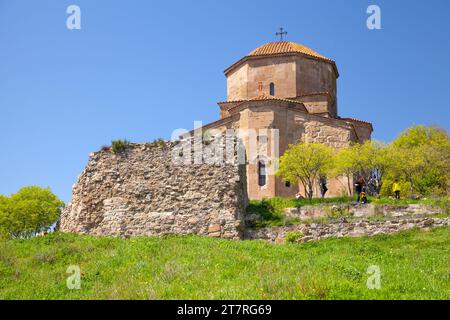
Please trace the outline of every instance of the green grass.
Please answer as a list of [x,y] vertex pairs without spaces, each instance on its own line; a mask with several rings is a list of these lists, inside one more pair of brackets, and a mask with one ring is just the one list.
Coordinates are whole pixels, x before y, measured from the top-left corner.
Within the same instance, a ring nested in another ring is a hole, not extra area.
[[[264,204],[267,204],[276,209],[294,208],[298,207],[314,205],[329,205],[351,203],[356,203],[356,197],[341,196],[343,197],[323,198],[303,199],[299,199],[275,197],[274,198],[259,200],[250,200],[250,210]],[[380,198],[368,197],[368,203],[379,205],[388,204],[395,205],[424,204],[442,207],[450,207],[450,199],[445,197],[439,198],[415,199],[407,199],[405,198],[398,200],[385,197]]]
[[385,197],[377,199],[373,198],[369,198],[369,203],[372,203],[378,205],[388,204],[389,205],[400,205],[419,204],[430,205],[443,208],[449,208],[450,206],[450,202],[449,198],[445,197],[441,198],[436,198],[414,199],[407,199],[403,198],[398,200],[394,199],[387,198],[383,198]]
[[[155,238],[134,238],[130,239],[102,238],[55,233],[45,237],[0,242],[0,299],[446,299],[450,298],[449,272],[450,254],[450,227],[426,231],[410,231],[395,235],[369,238],[354,238],[332,239],[302,244],[273,245],[262,241],[231,241],[194,236]],[[66,270],[71,265],[79,265],[83,274],[81,290],[69,290],[66,286]],[[372,264],[381,268],[381,288],[370,290],[366,287],[367,269]]]

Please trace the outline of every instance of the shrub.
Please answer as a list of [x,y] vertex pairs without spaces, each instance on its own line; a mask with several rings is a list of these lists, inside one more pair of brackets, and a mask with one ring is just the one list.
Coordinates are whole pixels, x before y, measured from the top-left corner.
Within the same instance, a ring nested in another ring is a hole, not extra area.
[[[394,192],[392,191],[392,187],[395,179],[385,178],[383,182],[383,184],[380,191],[380,196],[385,197],[394,196]],[[401,193],[401,197],[404,198],[409,197],[411,194],[411,190],[410,192],[411,187],[410,182],[399,180],[398,182],[400,185]]]
[[287,232],[285,236],[285,241],[289,243],[294,243],[296,242],[304,236],[304,234],[302,232],[298,231],[290,231],[292,232]]
[[277,200],[271,199],[267,200],[267,199],[260,200],[262,201],[251,200],[247,209],[247,214],[256,214],[260,215],[262,220],[255,223],[252,227],[258,227],[256,228],[271,226],[279,226],[284,225],[284,215],[281,207],[276,205]]
[[150,148],[159,147],[165,147],[166,145],[166,141],[161,138],[159,138],[151,142],[147,142],[145,145]]
[[129,146],[130,142],[125,139],[126,140],[116,140],[112,141],[112,149],[113,153],[117,153],[124,152]]

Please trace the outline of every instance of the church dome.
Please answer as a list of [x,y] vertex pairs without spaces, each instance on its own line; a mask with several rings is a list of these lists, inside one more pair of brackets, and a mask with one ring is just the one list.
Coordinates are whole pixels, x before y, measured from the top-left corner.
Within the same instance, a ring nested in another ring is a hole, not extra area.
[[290,53],[298,53],[329,61],[333,61],[323,56],[311,49],[303,45],[297,43],[285,41],[280,41],[276,42],[271,42],[263,45],[254,50],[246,56],[248,57],[283,54]]
[[334,69],[337,77],[339,77],[339,73],[335,61],[332,60],[303,45],[294,42],[284,41],[277,41],[264,44],[257,48],[229,67],[224,71],[224,72],[227,77],[229,73],[244,63],[249,60],[256,59],[273,56],[292,55],[298,54],[307,57],[327,63],[330,63]]

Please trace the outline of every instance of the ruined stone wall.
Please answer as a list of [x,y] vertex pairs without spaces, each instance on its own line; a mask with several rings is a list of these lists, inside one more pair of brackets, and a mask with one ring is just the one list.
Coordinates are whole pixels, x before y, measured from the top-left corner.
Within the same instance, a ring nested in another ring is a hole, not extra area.
[[424,217],[422,218],[409,218],[381,221],[374,221],[367,219],[363,219],[359,221],[351,222],[346,221],[334,223],[308,223],[289,226],[278,227],[258,229],[246,229],[245,234],[245,239],[262,239],[270,242],[281,243],[285,242],[287,232],[299,232],[303,235],[298,240],[298,242],[306,242],[319,240],[329,238],[356,237],[367,236],[374,236],[382,234],[392,234],[411,229],[427,229],[448,226],[450,225],[450,217],[439,218]]
[[448,208],[422,204],[396,205],[387,204],[383,205],[375,204],[365,204],[343,203],[345,204],[323,205],[317,205],[303,206],[295,208],[288,208],[284,210],[287,217],[297,219],[301,221],[319,219],[327,219],[331,217],[342,216],[342,214],[356,218],[368,218],[373,217],[390,219],[395,218],[420,218],[440,214],[445,214],[448,210]]
[[159,146],[139,144],[131,144],[123,153],[114,154],[109,147],[90,155],[88,164],[73,188],[73,196],[71,201],[62,213],[59,228],[64,232],[109,236],[154,236],[172,234],[197,234],[238,240],[242,235],[243,227],[243,217],[247,203],[245,168],[233,164],[215,165],[203,164],[193,165],[177,165],[172,162],[171,155],[174,145]]

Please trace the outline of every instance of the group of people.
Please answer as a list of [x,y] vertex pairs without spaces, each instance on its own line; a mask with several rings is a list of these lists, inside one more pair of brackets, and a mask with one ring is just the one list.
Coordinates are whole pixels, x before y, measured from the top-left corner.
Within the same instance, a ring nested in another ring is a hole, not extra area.
[[[363,177],[359,177],[355,184],[355,188],[357,195],[357,201],[363,203],[367,203],[367,196],[366,192],[365,181]],[[400,193],[401,189],[399,181],[396,179],[393,184],[392,188],[393,194],[394,192],[395,199],[400,199]]]
[[365,181],[363,177],[359,177],[355,184],[355,188],[357,195],[357,201],[363,203],[363,204],[367,203],[367,199],[366,190]]
[[[357,195],[357,201],[364,204],[368,202],[367,198],[366,189],[366,184],[364,179],[361,175],[357,180],[355,184],[355,188]],[[325,177],[321,177],[319,180],[319,185],[322,199],[323,198],[324,198],[326,193],[328,190],[327,185],[327,181]],[[400,193],[401,189],[399,181],[396,179],[393,184],[392,188],[393,194],[394,192],[395,199],[400,199]],[[296,196],[297,200],[298,199],[304,198],[303,197],[299,192]]]

